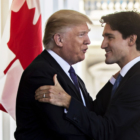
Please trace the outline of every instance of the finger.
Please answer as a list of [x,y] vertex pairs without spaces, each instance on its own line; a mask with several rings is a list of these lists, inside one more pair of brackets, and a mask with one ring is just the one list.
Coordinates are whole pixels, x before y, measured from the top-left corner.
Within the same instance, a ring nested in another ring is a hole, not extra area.
[[46,85],[39,87],[36,91],[36,92],[47,89],[51,86],[48,85]]
[[51,93],[50,90],[46,89],[48,90],[44,90],[35,92],[35,97],[38,96],[43,96],[44,94],[48,95],[47,94]]
[[42,90],[40,91],[35,91],[35,96],[41,95],[45,93],[48,93],[48,90]]
[[55,87],[57,85],[58,87],[62,87],[61,86],[57,78],[57,74],[55,74],[53,78],[54,83]]
[[36,96],[35,95],[35,100],[37,100],[45,98],[50,98],[50,95],[48,94],[43,93],[45,94],[40,94]]
[[48,103],[59,106],[59,103],[55,104],[55,100],[54,100],[50,98],[42,98],[37,101],[41,102]]
[[54,85],[56,86],[58,84],[57,75],[56,73],[53,77]]
[[49,86],[46,85],[44,86],[42,86],[38,88],[35,92],[35,96],[36,95],[47,92],[48,91],[53,87],[51,86],[47,85]]
[[48,103],[58,106],[62,106],[62,103],[60,102],[56,102],[56,101],[49,98],[44,98],[37,100],[40,102]]
[[48,98],[42,98],[37,101],[41,102],[50,103],[50,99]]

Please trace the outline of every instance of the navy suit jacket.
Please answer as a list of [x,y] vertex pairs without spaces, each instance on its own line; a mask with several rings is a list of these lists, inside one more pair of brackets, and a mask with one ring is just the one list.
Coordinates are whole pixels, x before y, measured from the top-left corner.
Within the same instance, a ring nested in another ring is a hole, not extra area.
[[[140,62],[138,62],[130,69],[120,83],[120,84],[113,96],[111,100],[111,95],[112,85],[108,82],[103,88],[97,95],[96,99],[93,103],[94,111],[90,111],[87,109],[73,98],[72,98],[68,113],[65,117],[76,126],[84,133],[95,140],[140,140]],[[74,121],[77,120],[79,121]]]
[[[81,103],[82,105],[82,100],[80,95],[75,87],[69,78],[59,65],[49,53],[45,50],[27,67],[27,69],[23,72],[19,86],[17,97],[16,106],[16,116],[17,128],[15,134],[15,136],[16,140],[52,140],[56,139],[67,140],[90,140],[89,136],[84,133],[77,127],[70,122],[65,119],[64,111],[64,107],[59,107],[46,103],[42,103],[35,100],[35,90],[41,86],[44,85],[54,85],[53,80],[54,73],[55,74],[57,74],[58,81],[59,81],[64,90],[77,100],[77,102]],[[85,88],[84,84],[80,78],[78,76],[79,85],[83,93],[86,103],[88,109],[92,111],[92,100],[88,94]]]

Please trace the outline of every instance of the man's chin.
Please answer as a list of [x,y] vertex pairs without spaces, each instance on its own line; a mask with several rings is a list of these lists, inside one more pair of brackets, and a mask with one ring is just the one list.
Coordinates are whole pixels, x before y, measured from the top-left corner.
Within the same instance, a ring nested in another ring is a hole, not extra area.
[[114,64],[116,62],[113,61],[105,60],[105,63],[108,64]]
[[79,59],[79,61],[83,61],[85,59],[85,55],[83,56]]
[[85,57],[80,60],[82,61],[86,58]]

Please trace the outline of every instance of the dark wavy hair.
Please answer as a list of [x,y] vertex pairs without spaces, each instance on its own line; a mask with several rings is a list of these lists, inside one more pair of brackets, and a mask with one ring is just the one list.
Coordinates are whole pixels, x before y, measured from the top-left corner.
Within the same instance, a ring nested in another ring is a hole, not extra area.
[[122,35],[123,39],[125,39],[131,35],[137,35],[136,46],[137,50],[139,50],[140,52],[140,13],[135,11],[125,11],[123,12],[118,12],[104,16],[101,17],[100,21],[102,24],[103,25],[105,23],[109,24],[112,30],[116,30],[120,32]]

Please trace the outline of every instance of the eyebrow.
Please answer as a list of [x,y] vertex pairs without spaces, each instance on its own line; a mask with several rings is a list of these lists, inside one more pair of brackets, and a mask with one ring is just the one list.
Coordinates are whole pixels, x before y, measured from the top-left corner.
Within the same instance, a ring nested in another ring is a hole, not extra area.
[[103,37],[106,36],[114,36],[114,35],[110,33],[106,33],[102,35]]

